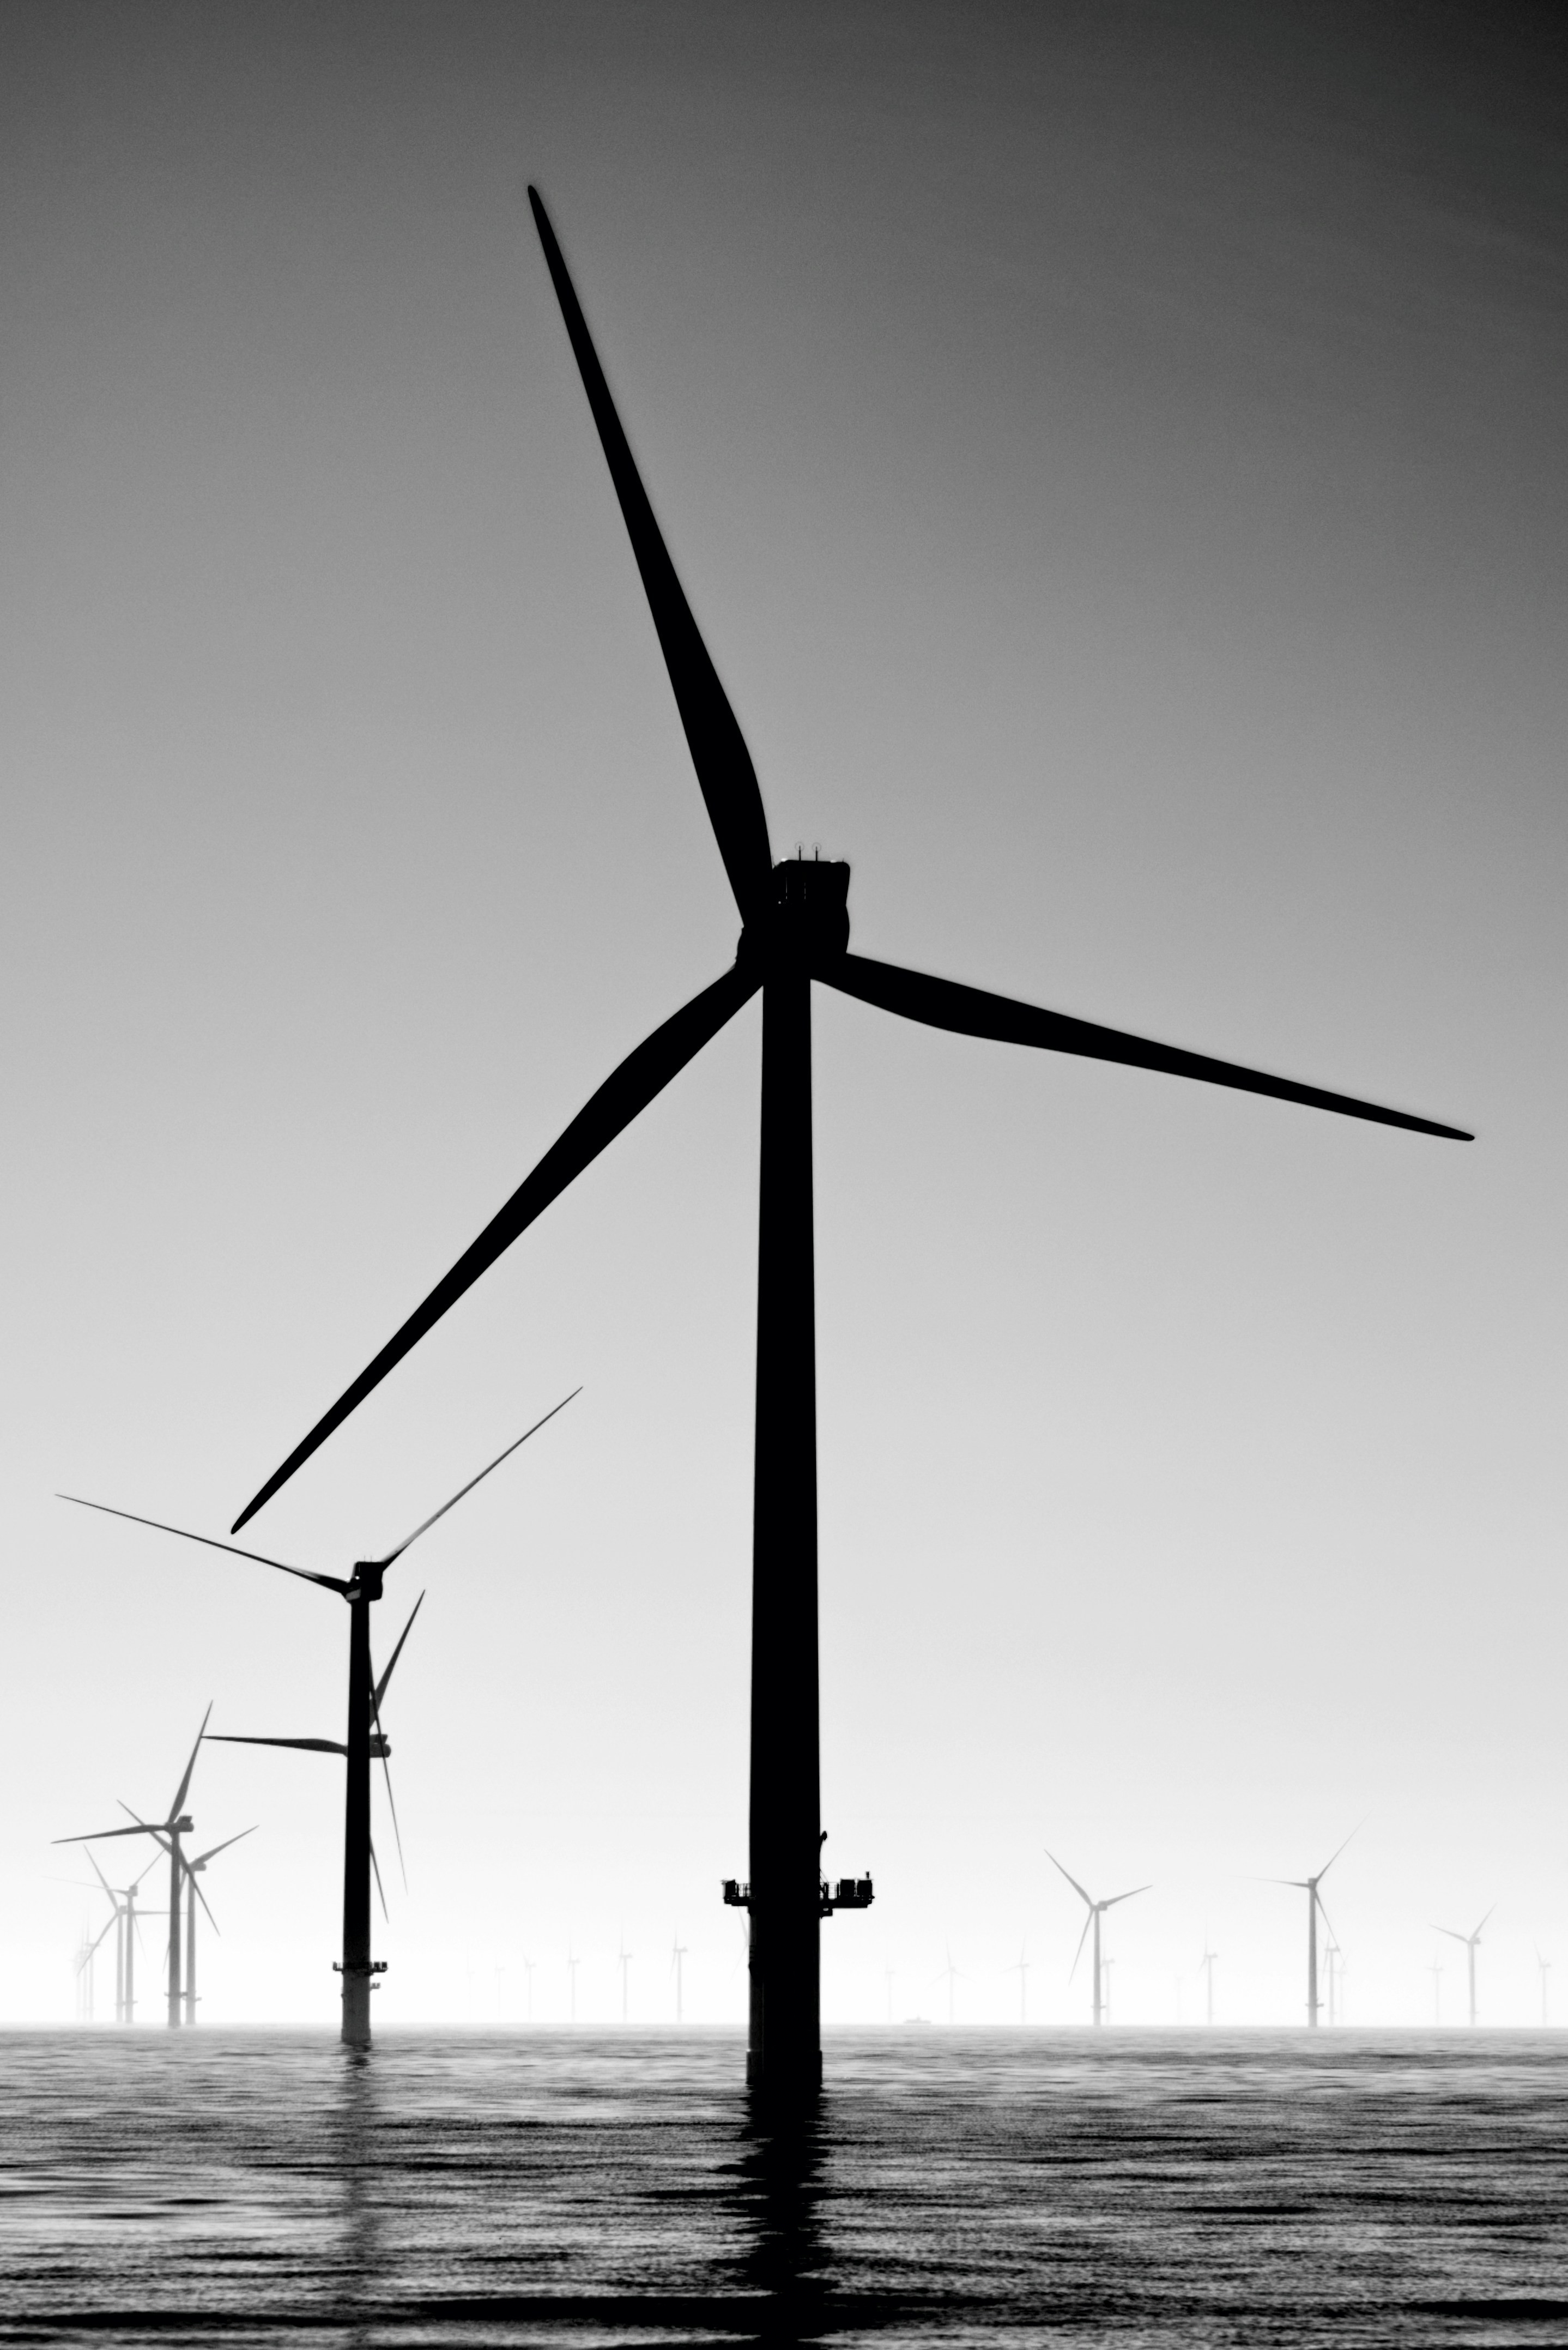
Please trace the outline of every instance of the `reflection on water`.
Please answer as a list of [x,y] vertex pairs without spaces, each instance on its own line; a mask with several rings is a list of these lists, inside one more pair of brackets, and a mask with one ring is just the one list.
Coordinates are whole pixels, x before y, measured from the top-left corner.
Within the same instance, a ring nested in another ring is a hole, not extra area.
[[365,2055],[319,2035],[96,2032],[0,2034],[0,2341],[425,2345],[855,2342],[1202,2345],[1567,2344],[1568,2035],[1148,2034],[889,2033],[834,2040],[820,2116],[798,2132],[767,2131],[746,2108],[738,2042],[703,2033],[389,2034]]

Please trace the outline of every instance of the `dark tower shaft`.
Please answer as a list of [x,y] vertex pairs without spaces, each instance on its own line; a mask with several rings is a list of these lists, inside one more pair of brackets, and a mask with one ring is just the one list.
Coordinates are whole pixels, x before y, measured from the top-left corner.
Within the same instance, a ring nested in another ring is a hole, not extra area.
[[181,2025],[182,1956],[182,1878],[180,1827],[176,1825],[170,1829],[170,1877],[167,2020],[169,2026],[177,2028]]
[[342,1952],[342,2042],[360,2048],[370,2044],[370,1995],[374,1971],[371,1954],[371,1905],[370,1727],[372,1682],[369,1602],[373,1595],[358,1584],[349,1594],[350,1647],[347,1734]]
[[1316,1922],[1317,1918],[1317,1898],[1316,1879],[1309,1881],[1308,1952],[1308,2022],[1310,2029],[1319,2026],[1319,2010]]
[[819,1734],[818,1727],[817,1569],[810,980],[803,967],[771,974],[764,984],[759,1231],[751,1713],[749,2079],[755,2089],[775,2095],[815,2089],[820,2078]]
[[192,1870],[187,1876],[185,1911],[185,1939],[183,1989],[183,2009],[185,2028],[194,2027],[196,2020],[197,1987],[196,1922],[196,1878]]

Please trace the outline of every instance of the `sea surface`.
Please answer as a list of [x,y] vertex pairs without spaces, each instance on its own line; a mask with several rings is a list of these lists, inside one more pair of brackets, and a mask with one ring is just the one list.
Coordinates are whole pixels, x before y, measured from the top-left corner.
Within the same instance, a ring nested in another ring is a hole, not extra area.
[[351,2057],[325,2034],[101,2029],[0,2033],[0,2341],[330,2345],[685,2344],[1568,2345],[1568,2035],[890,2031],[829,2037],[820,2121],[784,2138],[755,2130],[744,2101],[741,2041],[722,2033],[389,2032],[369,2056]]

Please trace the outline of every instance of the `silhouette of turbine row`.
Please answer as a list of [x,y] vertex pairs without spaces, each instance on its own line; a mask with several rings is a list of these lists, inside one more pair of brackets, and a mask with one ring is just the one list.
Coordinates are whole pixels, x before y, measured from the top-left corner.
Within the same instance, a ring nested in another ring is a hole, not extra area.
[[[420,1593],[383,1670],[376,1676],[371,1659],[369,1609],[382,1595],[385,1575],[398,1559],[580,1392],[576,1388],[491,1461],[389,1552],[376,1559],[357,1561],[348,1579],[300,1567],[176,1525],[69,1494],[59,1499],[258,1563],[338,1595],[350,1609],[347,1725],[345,1739],[209,1732],[210,1704],[167,1818],[153,1824],[131,1815],[135,1825],[56,1841],[88,1843],[123,1835],[150,1835],[171,1857],[168,2022],[179,2025],[182,2002],[181,1893],[182,1879],[189,1884],[185,2022],[194,2022],[194,1901],[212,1914],[195,1878],[223,1845],[191,1860],[183,1856],[182,1839],[194,1825],[183,1808],[201,1745],[204,1741],[289,1749],[339,1756],[345,1762],[345,1800],[342,1954],[336,1965],[342,1980],[342,2038],[348,2045],[368,2046],[370,2037],[370,1994],[384,1966],[372,1953],[372,1877],[386,1916],[385,1892],[373,1842],[371,1814],[372,1764],[380,1761],[400,1866],[402,1850],[389,1771],[390,1749],[380,1713],[390,1680],[425,1596]],[[133,1983],[133,1887],[122,1935],[120,1980]],[[125,2012],[116,2020],[134,2022],[134,1989],[124,2001]]]

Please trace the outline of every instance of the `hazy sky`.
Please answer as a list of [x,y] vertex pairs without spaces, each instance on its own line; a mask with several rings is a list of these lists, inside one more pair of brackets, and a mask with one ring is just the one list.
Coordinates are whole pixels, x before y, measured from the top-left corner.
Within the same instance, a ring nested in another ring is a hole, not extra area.
[[[824,1802],[829,1867],[875,1871],[877,1906],[824,1930],[829,2019],[941,2012],[950,1943],[961,2019],[1015,2014],[1020,1943],[1041,2020],[1085,2012],[1075,1908],[1042,1845],[1097,1888],[1156,1880],[1115,1928],[1118,2016],[1192,2016],[1206,1926],[1232,2019],[1299,2017],[1303,1899],[1251,1880],[1314,1867],[1365,1817],[1327,1888],[1363,2021],[1429,2015],[1432,1921],[1489,1928],[1482,1995],[1493,2021],[1536,2013],[1534,1939],[1568,1970],[1563,1461],[1568,78],[1555,11],[1312,5],[80,6],[51,0],[0,19],[5,1099],[4,1536],[13,1601],[4,1663],[0,2016],[65,2016],[83,1898],[49,1838],[166,1802],[209,1698],[220,1729],[340,1736],[348,1618],[329,1595],[57,1503],[59,1487],[218,1533],[635,1042],[730,961],[737,923],[523,194],[544,189],[672,553],[757,761],[774,844],[847,857],[857,948],[1478,1128],[1466,1149],[1129,1072],[936,1035],[815,991]],[[677,1927],[693,2014],[742,2017],[741,1937],[718,1880],[743,1870],[758,1047],[753,1005],[536,1227],[252,1527],[258,1546],[329,1571],[391,1542],[572,1385],[581,1399],[393,1571],[377,1649],[429,1587],[389,1709],[410,1888],[389,1874],[381,2020],[514,2014],[565,2015],[570,1942],[584,2017],[618,2013],[618,1938],[633,1950],[632,2013],[666,2014]],[[205,2014],[335,2019],[341,1780],[330,1761],[209,1749],[193,1791],[199,1843],[262,1824],[212,1876]]]

